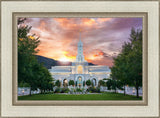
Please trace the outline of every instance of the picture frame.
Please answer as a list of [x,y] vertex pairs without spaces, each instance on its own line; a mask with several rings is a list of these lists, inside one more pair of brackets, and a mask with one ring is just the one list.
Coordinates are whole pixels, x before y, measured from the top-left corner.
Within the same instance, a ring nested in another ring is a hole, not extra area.
[[[1,2],[1,67],[1,116],[4,117],[114,117],[144,117],[159,118],[159,41],[159,1],[2,1]],[[19,17],[34,17],[32,16],[39,17],[93,17],[143,17],[143,35],[144,39],[143,46],[143,87],[143,101],[77,101],[18,101],[17,98],[17,43],[15,39],[17,39],[16,18]]]

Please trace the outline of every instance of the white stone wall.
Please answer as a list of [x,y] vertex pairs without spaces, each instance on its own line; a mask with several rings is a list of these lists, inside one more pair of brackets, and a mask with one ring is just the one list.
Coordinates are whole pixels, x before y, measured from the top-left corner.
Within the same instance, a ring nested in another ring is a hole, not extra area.
[[[127,93],[125,94],[132,95],[136,95],[137,93],[137,91],[135,87],[126,86],[125,92]],[[106,87],[101,86],[100,89],[101,91],[110,92],[115,92],[115,90],[108,90],[108,88]],[[139,87],[139,96],[143,96],[143,92],[142,87]],[[124,93],[124,90],[121,90],[117,89],[116,92],[119,93]]]
[[[30,87],[18,87],[18,96],[29,95],[30,93]],[[40,93],[40,89],[39,89],[35,91],[31,91],[31,94],[36,94]]]

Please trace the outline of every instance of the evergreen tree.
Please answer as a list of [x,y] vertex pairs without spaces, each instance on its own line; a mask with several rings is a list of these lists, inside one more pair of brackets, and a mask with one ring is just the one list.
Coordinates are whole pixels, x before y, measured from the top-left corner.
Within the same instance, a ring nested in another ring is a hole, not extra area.
[[55,86],[60,87],[61,84],[59,80],[58,79],[55,83]]
[[91,81],[89,80],[87,80],[86,83],[87,86],[90,86],[91,85]]
[[131,30],[130,39],[129,37],[129,42],[125,42],[123,46],[122,47],[122,52],[115,58],[114,59],[114,65],[111,69],[113,78],[120,81],[123,84],[124,88],[124,96],[125,94],[125,86],[127,85],[134,86],[137,90],[137,97],[139,97],[139,92],[138,90],[141,85],[142,87],[142,30],[138,31],[140,30],[135,31],[135,30],[133,27]]
[[39,64],[35,56],[38,50],[36,49],[38,46],[40,42],[39,37],[36,37],[35,34],[31,35],[30,32],[31,27],[27,26],[26,26],[23,24],[26,19],[27,18],[19,18],[18,21],[18,83],[27,83],[30,87],[30,96],[31,94],[31,90],[37,90],[37,88],[41,89],[41,91],[50,90],[54,89],[53,88],[53,80],[48,70],[41,64]]
[[99,86],[105,86],[106,85],[104,81],[103,80],[99,80]]
[[74,81],[72,80],[71,80],[68,82],[70,83],[68,84],[73,86],[74,85]]

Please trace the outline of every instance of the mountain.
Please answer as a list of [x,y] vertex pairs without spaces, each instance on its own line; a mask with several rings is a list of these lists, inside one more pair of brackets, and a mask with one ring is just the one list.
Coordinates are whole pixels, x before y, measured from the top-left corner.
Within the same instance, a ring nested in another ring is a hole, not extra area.
[[52,68],[50,67],[53,66],[57,65],[57,61],[56,60],[45,57],[37,55],[35,55],[39,63],[43,63],[44,66],[48,69]]
[[[52,67],[50,66],[71,66],[72,62],[62,62],[49,58],[43,56],[37,55],[35,55],[39,63],[43,63],[46,68],[49,69]],[[93,65],[95,64],[89,63],[87,64],[92,65]]]

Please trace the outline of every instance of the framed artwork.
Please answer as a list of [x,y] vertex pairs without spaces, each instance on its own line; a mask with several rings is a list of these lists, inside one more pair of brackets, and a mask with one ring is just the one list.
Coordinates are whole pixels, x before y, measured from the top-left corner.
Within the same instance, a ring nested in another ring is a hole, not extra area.
[[130,118],[137,117],[142,117],[159,118],[159,41],[159,1],[77,1],[6,1],[1,0],[1,5],[1,92],[1,117],[78,117],[109,117],[107,118],[124,117]]

